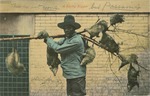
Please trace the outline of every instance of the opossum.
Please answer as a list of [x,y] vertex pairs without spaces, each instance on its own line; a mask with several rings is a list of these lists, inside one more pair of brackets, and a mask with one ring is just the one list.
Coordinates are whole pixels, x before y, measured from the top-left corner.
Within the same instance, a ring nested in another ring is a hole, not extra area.
[[90,37],[91,39],[96,36],[97,37],[99,37],[99,33],[101,32],[101,25],[98,23],[95,24],[89,28],[83,29],[86,31],[90,34]]
[[136,54],[131,54],[125,58],[124,56],[121,64],[119,68],[119,70],[124,66],[128,64],[138,64],[137,58],[138,58]]
[[93,47],[90,47],[86,49],[85,55],[82,60],[81,65],[86,65],[92,62],[93,62],[94,59],[96,55],[96,53]]
[[124,22],[124,16],[123,15],[115,14],[116,15],[112,15],[110,18],[110,24],[113,25],[117,25],[115,24],[120,23]]
[[12,74],[16,76],[16,75],[20,75],[21,74],[25,71],[26,71],[26,69],[22,63],[20,63],[20,58],[18,53],[16,49],[17,48],[13,48],[11,53],[9,54],[8,55],[5,60],[7,70]]
[[117,53],[118,55],[119,51],[119,48],[120,50],[119,45],[120,44],[117,44],[113,38],[111,36],[104,32],[102,32],[102,37],[100,41],[98,42],[101,43],[104,45],[105,45],[106,48],[105,49],[110,52],[113,53]]
[[53,74],[55,77],[58,70],[58,65],[61,63],[58,57],[58,53],[57,53],[51,48],[47,46],[47,64],[48,64],[50,69],[53,73]]
[[130,67],[128,71],[128,81],[127,88],[129,93],[136,84],[137,86],[138,88],[139,86],[139,84],[137,78],[139,75],[139,71],[136,70],[132,65],[131,63],[130,66]]

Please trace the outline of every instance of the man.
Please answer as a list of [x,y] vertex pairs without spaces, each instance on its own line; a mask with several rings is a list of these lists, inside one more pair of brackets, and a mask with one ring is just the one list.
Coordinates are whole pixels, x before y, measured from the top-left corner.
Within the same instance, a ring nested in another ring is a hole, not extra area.
[[81,26],[79,23],[75,22],[75,20],[73,16],[71,15],[66,15],[64,19],[64,22],[58,23],[58,27],[64,30],[65,36],[66,37],[57,42],[53,41],[53,39],[49,37],[48,33],[46,32],[41,32],[38,34],[38,38],[44,38],[44,42],[51,48],[55,50],[56,52],[60,54],[61,58],[61,66],[63,70],[63,75],[66,79],[67,83],[67,96],[82,96],[86,95],[86,91],[85,89],[86,83],[85,79],[86,75],[86,66],[81,66],[80,64],[82,60],[84,52],[84,43],[80,35],[75,32],[75,30],[80,28]]

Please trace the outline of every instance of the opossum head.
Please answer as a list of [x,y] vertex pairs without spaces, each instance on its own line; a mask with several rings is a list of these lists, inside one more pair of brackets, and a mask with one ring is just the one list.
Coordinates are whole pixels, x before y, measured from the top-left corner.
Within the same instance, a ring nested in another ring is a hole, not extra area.
[[139,87],[139,83],[137,82],[132,82],[131,84],[131,82],[127,84],[127,89],[129,93],[133,88],[136,84],[137,87]]
[[23,64],[19,63],[18,64],[16,68],[8,68],[11,69],[10,72],[12,74],[15,76],[17,76],[21,74],[25,71],[26,71],[26,69]]
[[86,65],[92,62],[93,62],[94,58],[91,58],[91,56],[85,56],[82,61],[81,64],[82,65]]
[[49,67],[52,72],[54,76],[56,76],[58,69],[58,67],[50,67],[52,66]]
[[18,70],[21,72],[27,71],[26,70],[26,69],[23,64],[20,63],[18,66]]
[[18,68],[24,69],[25,70],[26,69],[23,64],[20,63],[18,66]]

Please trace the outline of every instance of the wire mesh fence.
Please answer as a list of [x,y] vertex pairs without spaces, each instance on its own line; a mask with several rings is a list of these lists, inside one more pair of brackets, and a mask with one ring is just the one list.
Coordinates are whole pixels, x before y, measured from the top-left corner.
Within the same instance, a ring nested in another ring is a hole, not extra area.
[[[16,40],[14,41],[1,41],[0,44],[0,96],[29,96],[29,65],[28,67],[29,61],[29,40]],[[21,74],[17,76],[12,75],[7,69],[6,66],[5,60],[8,54],[10,54],[10,51],[11,53],[14,46],[14,44],[16,44],[16,48],[19,54],[20,58],[20,62],[23,63],[26,69],[26,71]],[[6,38],[12,37],[12,35],[0,35],[0,38],[4,38],[8,37]],[[13,36],[15,37],[16,37],[18,36]]]

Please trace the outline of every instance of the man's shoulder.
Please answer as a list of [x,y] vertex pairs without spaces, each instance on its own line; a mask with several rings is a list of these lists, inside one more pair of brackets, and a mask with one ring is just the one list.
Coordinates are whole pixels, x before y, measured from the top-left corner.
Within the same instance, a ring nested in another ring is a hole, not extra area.
[[75,42],[78,43],[76,42],[80,43],[82,42],[82,40],[81,35],[77,34],[72,37],[68,39],[71,43]]
[[82,40],[82,38],[80,34],[77,34],[73,36],[72,39],[74,39],[80,41]]
[[83,40],[81,35],[79,34],[77,34],[74,36],[73,37],[71,40],[71,42],[75,42],[81,44],[82,44]]

